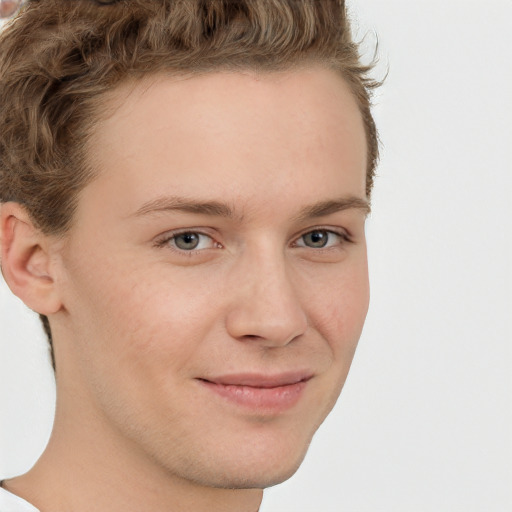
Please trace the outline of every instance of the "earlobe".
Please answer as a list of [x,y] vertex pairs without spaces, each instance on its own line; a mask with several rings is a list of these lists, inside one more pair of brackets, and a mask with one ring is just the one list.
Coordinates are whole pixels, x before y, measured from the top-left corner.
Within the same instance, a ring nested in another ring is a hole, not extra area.
[[28,307],[41,314],[47,315],[57,312],[61,307],[52,270],[51,245],[49,237],[36,228],[23,206],[14,202],[1,204],[0,215],[0,260],[3,274],[6,282],[14,294],[18,296]]

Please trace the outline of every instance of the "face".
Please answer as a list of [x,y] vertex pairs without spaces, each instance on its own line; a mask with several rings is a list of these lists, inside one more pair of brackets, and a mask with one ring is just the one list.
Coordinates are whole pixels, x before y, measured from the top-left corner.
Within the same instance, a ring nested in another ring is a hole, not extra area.
[[369,305],[364,224],[366,213],[365,187],[366,143],[362,121],[355,102],[343,80],[323,67],[277,74],[215,73],[184,79],[165,77],[114,92],[117,107],[111,116],[98,124],[90,142],[91,161],[100,174],[82,191],[73,226],[60,255],[59,279],[63,308],[55,322],[57,335],[68,341],[56,342],[58,385],[72,385],[83,415],[99,430],[114,432],[133,447],[139,456],[184,479],[212,487],[266,487],[290,477],[302,460],[313,435],[335,403],[346,378]]

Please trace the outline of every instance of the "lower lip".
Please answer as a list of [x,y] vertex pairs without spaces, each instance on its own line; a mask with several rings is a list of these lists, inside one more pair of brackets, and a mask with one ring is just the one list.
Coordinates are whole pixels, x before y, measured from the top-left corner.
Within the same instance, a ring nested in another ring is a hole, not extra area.
[[238,385],[226,385],[200,380],[199,382],[218,395],[235,404],[248,408],[273,412],[279,412],[293,407],[299,400],[307,383],[306,381],[302,381],[292,384],[269,388]]

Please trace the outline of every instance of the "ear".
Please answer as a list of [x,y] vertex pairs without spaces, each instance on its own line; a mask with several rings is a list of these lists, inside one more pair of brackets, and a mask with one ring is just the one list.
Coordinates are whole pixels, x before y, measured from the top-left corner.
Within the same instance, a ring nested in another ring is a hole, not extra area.
[[62,307],[58,296],[53,273],[51,251],[55,243],[49,236],[45,235],[35,227],[24,207],[18,203],[8,202],[1,205],[0,214],[0,261],[2,272],[6,282],[14,294],[20,298],[29,308],[41,314],[48,315],[55,313]]

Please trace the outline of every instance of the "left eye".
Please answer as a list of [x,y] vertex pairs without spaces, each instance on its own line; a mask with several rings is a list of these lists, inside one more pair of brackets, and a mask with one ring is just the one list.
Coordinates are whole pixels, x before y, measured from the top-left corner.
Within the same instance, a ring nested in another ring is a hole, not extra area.
[[185,232],[172,236],[168,241],[169,243],[178,249],[185,251],[199,250],[211,248],[215,246],[215,242],[210,236],[203,234],[195,232]]
[[301,236],[296,243],[297,246],[302,247],[306,247],[319,249],[331,247],[332,246],[338,244],[343,241],[344,237],[340,234],[336,233],[332,231],[324,230],[314,230]]

